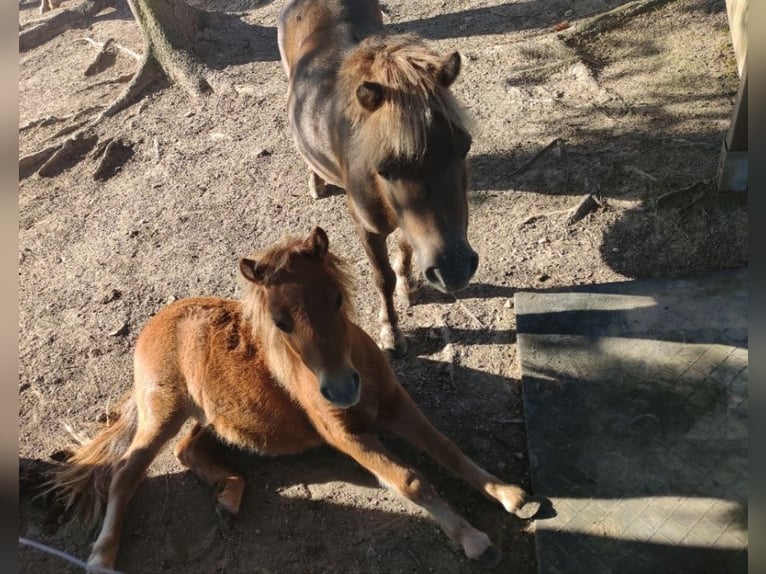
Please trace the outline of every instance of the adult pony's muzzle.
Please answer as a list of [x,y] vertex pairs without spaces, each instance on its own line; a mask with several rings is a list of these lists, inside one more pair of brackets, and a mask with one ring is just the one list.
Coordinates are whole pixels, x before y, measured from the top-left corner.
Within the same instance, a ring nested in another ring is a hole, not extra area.
[[342,372],[334,374],[322,373],[319,378],[320,388],[320,392],[325,399],[336,407],[345,409],[355,405],[359,400],[361,388],[361,381],[359,373],[355,369],[351,368]]
[[479,258],[477,253],[473,250],[467,242],[463,242],[449,252],[442,252],[435,259],[432,265],[426,265],[424,274],[429,283],[441,292],[450,293],[464,289],[477,270]]

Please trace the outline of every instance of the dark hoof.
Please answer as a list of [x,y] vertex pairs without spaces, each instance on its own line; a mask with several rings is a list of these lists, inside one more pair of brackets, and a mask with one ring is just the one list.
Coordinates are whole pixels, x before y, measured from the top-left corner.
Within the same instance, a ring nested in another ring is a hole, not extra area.
[[498,566],[502,559],[502,553],[500,549],[493,545],[491,545],[479,556],[478,561],[482,568],[490,569]]
[[397,346],[390,348],[384,348],[384,350],[390,358],[395,359],[400,359],[406,356],[407,349],[406,345],[404,346]]
[[518,509],[514,511],[514,515],[521,519],[527,520],[533,518],[539,511],[541,507],[541,503],[539,501],[529,500]]

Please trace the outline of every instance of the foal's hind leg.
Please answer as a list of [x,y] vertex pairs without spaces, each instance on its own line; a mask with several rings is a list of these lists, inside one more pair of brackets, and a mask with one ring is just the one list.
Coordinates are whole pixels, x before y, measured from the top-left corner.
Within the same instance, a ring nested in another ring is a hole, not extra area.
[[116,560],[123,520],[128,504],[147,469],[165,443],[179,431],[186,417],[176,413],[169,417],[156,416],[154,412],[147,415],[139,408],[139,421],[137,431],[128,450],[119,462],[115,464],[109,489],[107,505],[103,524],[88,561],[88,565],[113,568]]
[[379,420],[383,427],[406,439],[420,449],[426,452],[435,460],[488,497],[501,503],[506,511],[524,519],[532,518],[539,511],[540,503],[534,500],[519,486],[505,483],[480,467],[460,450],[449,438],[435,428],[420,410],[405,391],[400,388],[396,401],[388,410],[394,414],[391,418]]
[[234,515],[239,512],[245,484],[245,480],[242,475],[230,469],[219,460],[215,449],[221,446],[209,430],[197,424],[187,436],[179,442],[175,449],[175,454],[179,461],[186,466],[205,482],[215,488],[218,503],[222,509]]
[[426,510],[447,534],[449,538],[461,546],[468,557],[480,561],[484,566],[492,567],[498,564],[502,557],[501,551],[494,546],[487,535],[471,526],[465,519],[450,508],[448,504],[441,499],[431,486],[417,471],[402,464],[384,447],[376,437],[368,434],[358,435],[334,432],[328,432],[325,439],[336,448],[349,455],[378,478],[382,483]]
[[393,266],[394,271],[396,275],[396,286],[395,290],[398,297],[405,305],[410,306],[412,302],[412,297],[418,290],[418,284],[412,273],[412,261],[413,249],[409,242],[403,237],[400,237],[398,243],[399,252]]

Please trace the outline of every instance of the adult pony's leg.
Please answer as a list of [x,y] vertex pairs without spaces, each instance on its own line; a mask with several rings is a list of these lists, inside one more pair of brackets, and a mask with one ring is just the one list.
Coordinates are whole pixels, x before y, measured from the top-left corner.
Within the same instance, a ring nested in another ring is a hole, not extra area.
[[394,307],[393,296],[396,283],[396,276],[389,262],[386,244],[386,236],[378,234],[370,233],[357,224],[364,248],[372,264],[377,288],[381,302],[381,308],[379,314],[381,347],[393,356],[400,357],[406,353],[407,346],[405,338],[402,332],[398,327],[398,317]]
[[232,514],[238,514],[240,507],[245,485],[245,480],[243,476],[225,465],[217,456],[216,449],[220,447],[213,434],[207,429],[197,423],[190,433],[179,442],[175,449],[175,454],[179,461],[191,470],[206,483],[214,487],[218,503],[222,509]]
[[396,294],[403,303],[408,306],[411,304],[411,296],[418,291],[418,285],[412,274],[412,261],[413,249],[410,243],[404,237],[400,237],[398,243],[399,252],[397,258],[394,263],[393,268],[396,275]]
[[309,167],[309,192],[312,198],[317,199],[325,196],[327,192],[325,180],[317,174]]
[[103,524],[88,561],[89,565],[110,568],[114,567],[118,549],[122,524],[127,506],[150,464],[167,441],[177,434],[186,418],[186,414],[164,409],[160,412],[147,411],[146,405],[139,405],[139,421],[137,430],[129,448],[120,461],[115,464],[109,489],[107,505]]
[[367,434],[358,435],[329,431],[324,438],[337,449],[347,454],[372,473],[385,485],[426,510],[440,526],[449,538],[461,546],[468,557],[480,561],[484,566],[492,567],[498,564],[502,557],[501,551],[493,545],[488,536],[472,526],[443,500],[438,495],[427,481],[415,470],[398,461],[380,442],[375,436]]
[[460,450],[451,440],[433,426],[412,400],[405,390],[400,388],[394,404],[385,410],[394,414],[389,418],[379,420],[382,426],[404,438],[428,454],[440,464],[490,498],[499,501],[507,511],[523,519],[530,519],[540,510],[540,503],[531,499],[529,495],[519,486],[505,483],[480,467]]

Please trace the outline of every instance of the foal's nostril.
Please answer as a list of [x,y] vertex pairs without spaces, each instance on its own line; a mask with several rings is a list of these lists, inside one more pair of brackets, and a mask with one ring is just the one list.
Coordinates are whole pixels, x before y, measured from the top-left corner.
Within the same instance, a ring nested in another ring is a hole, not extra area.
[[333,396],[332,395],[329,390],[329,387],[325,386],[320,386],[320,391],[323,397],[330,402],[334,402]]
[[352,375],[352,379],[354,387],[354,391],[355,391],[359,388],[360,382],[360,377],[358,372],[357,371],[353,371]]

